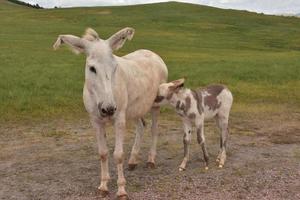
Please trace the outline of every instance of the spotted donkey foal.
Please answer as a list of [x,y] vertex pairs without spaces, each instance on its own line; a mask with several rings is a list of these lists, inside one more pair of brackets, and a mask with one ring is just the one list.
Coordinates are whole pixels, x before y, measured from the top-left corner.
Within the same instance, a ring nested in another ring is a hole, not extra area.
[[204,120],[207,119],[216,118],[217,126],[221,129],[220,146],[220,150],[217,159],[220,168],[223,168],[226,158],[226,142],[228,134],[228,123],[229,115],[233,100],[232,95],[228,88],[223,85],[210,85],[201,89],[192,90],[184,87],[184,78],[167,83],[162,83],[159,87],[158,95],[155,102],[161,105],[167,103],[176,109],[176,111],[181,117],[183,122],[184,134],[183,140],[184,146],[184,158],[179,168],[180,171],[185,170],[189,155],[189,145],[191,141],[192,124],[194,120],[197,132],[197,140],[202,149],[206,165],[205,169],[208,169],[208,159],[209,161],[204,134]]

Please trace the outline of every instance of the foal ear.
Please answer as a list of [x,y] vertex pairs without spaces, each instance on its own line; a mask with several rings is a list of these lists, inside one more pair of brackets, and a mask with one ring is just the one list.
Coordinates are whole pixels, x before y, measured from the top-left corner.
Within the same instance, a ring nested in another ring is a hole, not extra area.
[[56,42],[55,42],[53,46],[54,50],[57,50],[61,45],[65,43],[68,47],[70,47],[72,51],[76,54],[82,53],[85,52],[86,47],[87,45],[87,41],[84,39],[80,38],[76,36],[70,35],[59,35]]
[[175,80],[171,82],[172,84],[173,85],[169,86],[169,89],[174,91],[185,86],[184,85],[185,78],[180,78],[182,79]]
[[117,50],[121,48],[124,44],[127,39],[130,40],[131,40],[134,34],[135,30],[132,28],[128,27],[119,31],[113,35],[107,40],[112,50]]

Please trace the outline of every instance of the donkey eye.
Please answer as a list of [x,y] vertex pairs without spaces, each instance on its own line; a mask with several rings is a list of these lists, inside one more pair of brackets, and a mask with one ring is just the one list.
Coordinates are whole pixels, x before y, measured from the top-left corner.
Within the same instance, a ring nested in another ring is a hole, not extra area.
[[91,66],[90,68],[89,66],[89,70],[94,73],[96,74],[97,73],[95,67]]

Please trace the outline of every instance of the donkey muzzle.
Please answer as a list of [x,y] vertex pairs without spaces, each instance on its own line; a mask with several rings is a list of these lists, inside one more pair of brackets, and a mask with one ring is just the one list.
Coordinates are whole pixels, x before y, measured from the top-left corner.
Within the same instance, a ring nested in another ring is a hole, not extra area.
[[102,103],[99,103],[98,106],[99,113],[100,113],[102,117],[106,117],[111,116],[115,113],[116,109],[116,107],[114,106],[108,105],[110,106],[104,107]]

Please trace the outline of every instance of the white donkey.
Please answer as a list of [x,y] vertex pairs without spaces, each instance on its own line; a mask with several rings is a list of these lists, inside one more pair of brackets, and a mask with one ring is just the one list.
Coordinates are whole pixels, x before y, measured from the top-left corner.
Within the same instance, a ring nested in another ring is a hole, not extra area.
[[160,84],[158,95],[154,102],[160,105],[167,103],[176,109],[176,111],[182,118],[184,130],[184,136],[183,140],[184,146],[184,158],[179,168],[180,171],[185,170],[189,157],[189,145],[191,142],[191,137],[193,122],[196,126],[197,132],[197,139],[202,149],[206,165],[205,169],[208,169],[208,161],[209,159],[206,147],[204,132],[204,120],[207,119],[215,118],[218,126],[221,132],[220,137],[220,150],[217,159],[220,168],[223,168],[226,158],[226,145],[228,133],[228,124],[229,116],[233,100],[232,94],[226,86],[222,85],[210,85],[201,89],[192,90],[184,87],[184,78],[167,83]]
[[53,46],[55,50],[62,44],[66,44],[76,53],[85,53],[87,57],[85,69],[85,81],[83,93],[83,98],[85,107],[90,116],[91,122],[96,131],[97,140],[101,163],[101,183],[99,189],[102,196],[108,195],[108,188],[107,184],[110,178],[108,166],[108,150],[106,138],[105,126],[109,120],[113,122],[115,134],[115,149],[113,154],[115,162],[117,166],[118,180],[117,179],[118,188],[117,195],[119,199],[127,199],[128,197],[125,187],[126,182],[123,171],[123,164],[124,158],[123,147],[124,137],[126,133],[126,120],[131,119],[136,120],[137,126],[136,136],[129,161],[129,168],[132,169],[137,165],[137,157],[144,128],[143,117],[147,112],[151,110],[152,116],[152,143],[148,159],[149,166],[154,166],[156,153],[157,133],[157,118],[159,114],[159,106],[154,106],[153,103],[157,94],[159,85],[167,81],[168,71],[166,65],[158,55],[148,50],[138,50],[122,57],[114,56],[113,51],[120,49],[127,39],[131,40],[134,34],[134,28],[125,28],[116,33],[106,40],[100,39],[95,30],[88,28],[82,38],[71,35],[60,35]]

